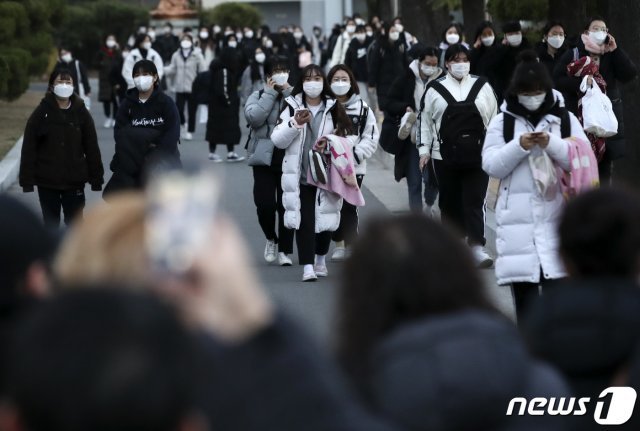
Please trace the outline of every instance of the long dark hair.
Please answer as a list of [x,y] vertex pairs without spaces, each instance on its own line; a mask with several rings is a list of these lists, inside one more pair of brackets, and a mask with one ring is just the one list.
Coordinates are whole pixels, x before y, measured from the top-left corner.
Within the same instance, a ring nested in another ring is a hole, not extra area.
[[370,356],[375,347],[383,338],[402,325],[431,316],[469,309],[495,310],[485,295],[482,279],[475,268],[468,248],[445,227],[421,215],[410,214],[394,217],[385,217],[375,220],[369,224],[354,246],[350,259],[346,262],[338,296],[338,333],[337,353],[342,366],[366,397],[368,393],[369,366]]
[[[301,71],[300,77],[293,88],[291,95],[295,96],[301,93],[304,106],[307,106],[306,99],[306,95],[303,90],[303,84],[306,78],[313,76],[321,76],[323,81],[323,90],[320,97],[323,99],[336,99],[336,98],[332,91],[325,75],[321,67],[314,64],[310,64]],[[334,122],[335,134],[339,136],[346,136],[350,134],[352,127],[352,123],[341,104],[336,102],[332,109],[333,111],[332,117]]]
[[[263,77],[261,75],[260,71],[260,67],[261,65],[255,60],[255,55],[257,50],[260,49],[260,51],[264,53],[263,49],[261,47],[257,47],[254,51],[254,57],[252,60],[251,58],[250,67],[250,75],[252,82],[262,81]],[[265,56],[266,58],[266,54],[265,52]]]

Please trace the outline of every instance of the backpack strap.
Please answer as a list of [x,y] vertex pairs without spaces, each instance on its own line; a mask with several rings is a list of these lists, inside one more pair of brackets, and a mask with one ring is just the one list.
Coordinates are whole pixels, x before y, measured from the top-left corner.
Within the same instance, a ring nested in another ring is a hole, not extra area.
[[560,126],[561,132],[561,136],[563,139],[567,138],[571,136],[571,121],[568,109],[564,108],[563,107],[561,113],[560,118],[561,122]]
[[438,81],[434,82],[431,87],[444,98],[448,105],[454,104],[458,102],[444,86],[443,84]]
[[369,107],[365,104],[363,100],[361,100],[361,108],[359,118],[360,127],[359,128],[359,134],[360,138],[363,135],[366,125],[368,118]]
[[511,115],[504,111],[503,116],[503,135],[505,143],[507,143],[513,140],[515,129],[515,117]]
[[482,77],[478,77],[476,81],[474,83],[466,99],[464,100],[467,102],[475,101],[479,93],[487,81],[483,78]]

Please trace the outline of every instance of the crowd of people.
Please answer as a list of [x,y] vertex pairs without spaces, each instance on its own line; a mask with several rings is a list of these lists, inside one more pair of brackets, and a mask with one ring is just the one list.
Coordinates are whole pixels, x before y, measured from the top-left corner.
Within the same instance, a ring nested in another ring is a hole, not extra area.
[[[448,25],[439,41],[421,41],[406,31],[400,18],[384,22],[355,15],[325,35],[318,25],[308,37],[299,26],[270,29],[203,27],[199,29],[141,28],[123,46],[110,34],[96,58],[106,128],[113,128],[116,148],[107,185],[91,110],[87,67],[63,46],[44,99],[29,119],[24,134],[19,182],[25,192],[37,191],[45,223],[10,196],[0,196],[0,366],[1,430],[282,430],[587,430],[596,428],[597,400],[608,386],[638,387],[640,360],[640,229],[640,197],[630,191],[609,186],[612,164],[625,144],[619,83],[636,78],[637,70],[600,17],[591,19],[577,38],[567,35],[561,23],[549,22],[538,45],[529,44],[518,21],[504,24],[500,36],[491,21],[480,23],[473,41],[466,41],[461,24]],[[152,200],[147,188],[154,169],[181,169],[180,140],[193,140],[196,125],[205,122],[210,162],[222,162],[216,146],[225,145],[227,163],[246,159],[236,151],[245,121],[251,131],[245,145],[258,221],[265,238],[264,261],[290,267],[295,243],[305,283],[328,276],[327,259],[346,261],[338,282],[335,355],[320,351],[292,317],[272,303],[259,283],[236,225],[221,212],[213,219],[188,270],[178,275],[154,266],[149,246]],[[394,177],[407,180],[410,213],[374,220],[360,233],[358,212],[369,161],[381,148],[394,155]],[[513,292],[517,326],[502,314],[488,297],[479,269],[494,266],[486,247],[484,211],[490,207],[496,215],[496,277]],[[616,135],[605,137],[585,131],[582,96],[595,86],[609,97],[619,125]],[[506,415],[514,397],[563,399],[588,397],[587,415]],[[106,200],[84,213],[86,183]],[[625,429],[638,429],[637,418],[629,419]],[[61,211],[68,229],[60,235]],[[432,217],[437,204],[443,223]]]

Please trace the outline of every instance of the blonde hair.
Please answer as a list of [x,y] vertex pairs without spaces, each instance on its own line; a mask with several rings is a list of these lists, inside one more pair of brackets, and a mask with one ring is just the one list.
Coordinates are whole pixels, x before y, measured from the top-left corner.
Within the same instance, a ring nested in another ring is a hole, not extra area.
[[112,282],[130,285],[144,285],[149,281],[150,275],[147,254],[145,250],[145,199],[143,193],[127,192],[109,198],[109,202],[99,204],[85,213],[83,220],[78,220],[64,240],[54,263],[54,277],[63,285],[70,286],[84,284]]

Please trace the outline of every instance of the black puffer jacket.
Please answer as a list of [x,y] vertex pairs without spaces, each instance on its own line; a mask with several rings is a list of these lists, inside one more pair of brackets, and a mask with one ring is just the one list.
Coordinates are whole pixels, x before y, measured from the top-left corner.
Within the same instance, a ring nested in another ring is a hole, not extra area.
[[388,100],[388,94],[395,79],[405,74],[406,68],[408,62],[404,43],[400,41],[390,43],[385,37],[381,37],[371,45],[368,56],[369,68],[369,87],[376,87],[379,106],[380,110],[386,110],[386,104]]
[[150,162],[159,162],[172,166],[180,166],[180,155],[177,147],[179,140],[180,126],[177,108],[174,101],[159,89],[155,90],[149,99],[144,103],[140,102],[138,90],[132,89],[127,92],[127,97],[120,106],[116,119],[114,134],[116,145],[116,150],[110,166],[114,174],[105,190],[105,195],[118,190],[141,187],[145,170]]
[[510,83],[512,76],[517,64],[516,59],[519,54],[523,51],[531,48],[527,39],[523,37],[521,45],[515,47],[508,45],[499,45],[494,52],[492,52],[490,63],[487,70],[487,74],[490,82],[496,93],[499,103],[503,100]]
[[25,191],[32,191],[35,185],[60,190],[83,188],[87,182],[91,184],[93,190],[101,190],[104,172],[94,123],[82,100],[75,95],[71,96],[71,107],[65,110],[59,108],[56,97],[51,93],[47,93],[29,119],[25,128],[20,167],[19,182]]
[[[237,145],[239,143],[241,136],[239,113],[240,103],[237,87],[238,80],[235,67],[229,67],[219,59],[214,59],[210,66],[210,92],[208,118],[206,132],[206,141],[214,143]],[[223,50],[222,56],[228,59],[232,56],[235,50]]]

